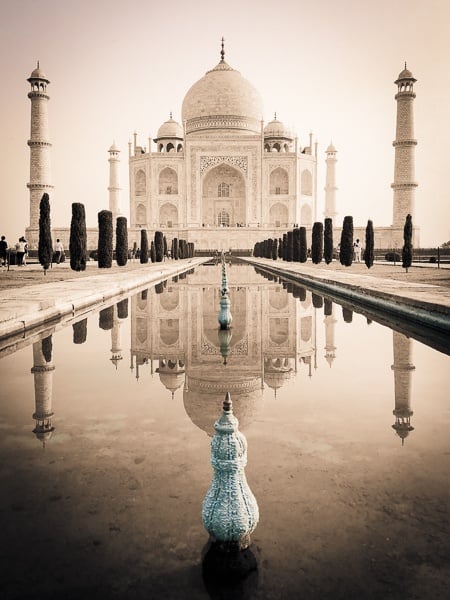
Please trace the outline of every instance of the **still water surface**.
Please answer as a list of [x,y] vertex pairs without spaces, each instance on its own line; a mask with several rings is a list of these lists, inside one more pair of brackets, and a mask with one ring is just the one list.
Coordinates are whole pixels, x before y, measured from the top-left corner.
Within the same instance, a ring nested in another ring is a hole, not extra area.
[[[15,352],[4,348],[0,364],[0,520],[2,529],[0,594],[2,598],[287,598],[444,598],[449,584],[449,499],[450,357],[301,288],[270,281],[247,265],[228,266],[233,329],[218,335],[221,267],[209,266],[126,299],[63,328],[46,329]],[[201,520],[201,504],[211,480],[210,441],[226,390],[231,392],[234,411],[248,442],[247,479],[260,507],[260,521],[251,539],[259,570],[238,589],[213,589],[202,580],[201,558],[208,537]]]

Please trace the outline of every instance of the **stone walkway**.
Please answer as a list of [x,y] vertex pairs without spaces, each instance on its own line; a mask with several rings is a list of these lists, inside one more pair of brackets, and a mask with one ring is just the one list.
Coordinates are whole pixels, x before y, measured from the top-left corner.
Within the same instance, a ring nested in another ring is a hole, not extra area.
[[[71,271],[68,263],[57,265],[45,277],[39,265],[28,265],[24,267],[13,267],[9,273],[5,269],[0,275],[0,281],[15,281],[14,285],[2,286],[0,293],[0,339],[10,336],[21,334],[34,327],[70,315],[80,314],[116,296],[148,285],[152,285],[206,262],[207,258],[192,258],[183,260],[143,265],[136,263],[99,271],[97,264],[89,265],[86,271],[82,273]],[[24,281],[28,281],[28,285],[24,285]]]
[[[379,274],[375,274],[378,266],[374,266],[370,275],[364,265],[356,265],[348,269],[338,268],[334,265],[316,265],[258,258],[244,258],[246,262],[263,267],[279,275],[284,275],[295,281],[309,286],[318,291],[335,298],[358,303],[369,308],[414,322],[421,326],[429,327],[446,334],[450,335],[450,290],[447,279],[449,275],[448,271],[442,274],[433,273],[433,278],[441,275],[445,284],[423,283],[428,278],[422,269],[417,273],[405,273],[400,271],[397,277],[383,277],[383,267],[378,267]],[[389,274],[393,269],[386,268],[384,272]],[[411,281],[407,280],[409,274]]]

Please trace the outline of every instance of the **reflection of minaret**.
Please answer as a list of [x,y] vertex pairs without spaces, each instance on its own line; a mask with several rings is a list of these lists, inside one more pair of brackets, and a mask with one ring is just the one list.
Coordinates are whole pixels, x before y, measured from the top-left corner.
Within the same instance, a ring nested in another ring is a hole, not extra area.
[[113,326],[111,330],[111,345],[112,343],[111,351],[112,355],[110,361],[115,365],[116,369],[119,361],[123,359],[122,353],[121,332],[121,322],[118,316],[117,311],[117,307],[118,306],[114,307],[114,311]]
[[36,423],[35,427],[33,431],[38,439],[42,440],[44,448],[45,446],[45,441],[49,439],[54,429],[51,419],[53,415],[52,406],[52,386],[53,372],[55,368],[52,362],[52,337],[50,336],[33,344],[33,366],[31,370],[34,376],[35,402],[35,411],[32,417]]
[[336,192],[338,188],[336,186],[336,177],[335,172],[337,159],[336,158],[337,151],[331,142],[326,151],[327,158],[326,159],[326,175],[325,196],[325,209],[324,214],[325,218],[335,219],[337,214],[336,207]]
[[332,363],[335,358],[335,352],[336,348],[335,343],[335,325],[337,321],[334,317],[334,306],[335,305],[331,304],[330,314],[327,314],[324,319],[325,329],[325,357],[330,367],[332,366]]
[[402,440],[402,446],[405,439],[414,428],[410,425],[410,417],[414,414],[410,407],[411,383],[411,373],[415,368],[411,361],[412,347],[412,340],[400,333],[393,331],[393,348],[394,362],[391,367],[394,372],[395,396],[395,408],[393,412],[396,418],[396,422],[392,426]]

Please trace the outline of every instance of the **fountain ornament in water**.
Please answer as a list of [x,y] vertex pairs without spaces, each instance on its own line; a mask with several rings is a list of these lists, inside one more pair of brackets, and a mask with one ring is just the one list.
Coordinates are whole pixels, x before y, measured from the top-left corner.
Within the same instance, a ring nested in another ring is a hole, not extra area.
[[228,294],[228,286],[225,261],[222,256],[222,285],[221,289],[220,310],[218,318],[221,330],[226,330],[230,329],[232,318],[230,307],[230,300]]
[[216,432],[211,442],[211,461],[214,471],[213,480],[203,502],[202,517],[204,526],[210,535],[210,547],[204,559],[203,567],[210,572],[213,571],[219,575],[242,577],[252,570],[256,569],[256,559],[250,549],[250,535],[255,529],[259,519],[259,510],[256,500],[247,483],[244,471],[247,461],[247,442],[245,437],[238,429],[238,420],[233,414],[230,392],[227,392],[223,406],[223,413],[214,426]]

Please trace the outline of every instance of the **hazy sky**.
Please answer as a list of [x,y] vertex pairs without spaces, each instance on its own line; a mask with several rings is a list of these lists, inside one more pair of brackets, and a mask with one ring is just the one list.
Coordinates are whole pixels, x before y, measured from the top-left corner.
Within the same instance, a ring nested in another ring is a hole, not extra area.
[[450,139],[450,4],[449,0],[314,0],[241,1],[173,0],[167,3],[150,0],[1,0],[0,5],[0,47],[4,90],[0,97],[2,206],[0,228],[11,244],[29,224],[29,147],[30,123],[29,76],[38,59],[49,80],[49,117],[54,191],[51,196],[52,225],[70,226],[71,202],[85,203],[88,225],[97,225],[97,212],[108,207],[108,149],[114,140],[121,150],[122,211],[128,216],[128,143],[136,129],[139,143],[145,147],[172,110],[175,119],[181,121],[181,104],[188,89],[220,60],[220,36],[225,36],[226,61],[251,82],[263,96],[266,122],[276,116],[296,131],[301,145],[307,145],[310,130],[319,144],[318,217],[322,217],[324,202],[325,150],[331,139],[338,150],[337,178],[339,222],[347,214],[353,215],[356,224],[365,224],[370,217],[376,226],[392,224],[392,192],[396,106],[394,81],[406,62],[416,78],[415,122],[417,194],[415,224],[421,227],[421,245],[441,243],[450,239],[450,199],[448,143]]

